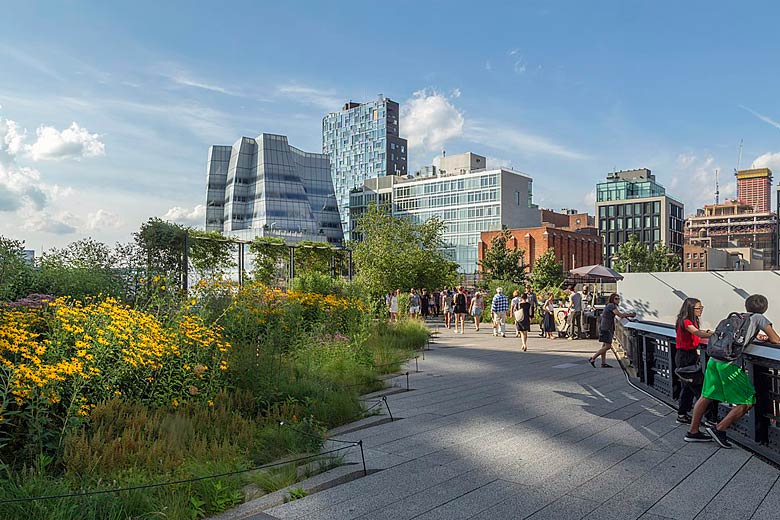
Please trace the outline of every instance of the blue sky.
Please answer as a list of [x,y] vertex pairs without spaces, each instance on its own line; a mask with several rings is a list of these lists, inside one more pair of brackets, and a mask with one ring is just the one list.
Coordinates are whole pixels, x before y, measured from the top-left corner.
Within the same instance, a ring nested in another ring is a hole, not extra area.
[[780,40],[775,36],[780,7],[772,2],[753,2],[749,8],[729,2],[256,2],[234,2],[220,6],[206,2],[3,2],[0,20],[0,234],[24,240],[34,249],[60,245],[88,235],[107,242],[126,241],[148,216],[163,216],[190,224],[201,224],[205,192],[205,163],[209,144],[232,144],[238,137],[266,132],[287,134],[292,144],[308,151],[321,150],[320,117],[348,100],[369,100],[381,93],[402,104],[402,136],[409,138],[411,168],[431,163],[443,148],[450,154],[471,151],[487,156],[496,165],[509,165],[534,177],[536,203],[551,208],[573,207],[593,212],[593,185],[613,169],[651,168],[668,191],[685,203],[687,213],[714,198],[714,169],[721,170],[721,196],[733,195],[739,140],[744,139],[742,166],[767,165],[780,171],[780,99],[778,95]]

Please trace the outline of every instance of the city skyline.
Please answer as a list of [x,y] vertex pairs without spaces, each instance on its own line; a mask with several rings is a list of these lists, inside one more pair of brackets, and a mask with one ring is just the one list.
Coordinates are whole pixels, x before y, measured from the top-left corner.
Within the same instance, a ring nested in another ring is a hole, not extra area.
[[[238,135],[282,134],[306,151],[321,152],[321,118],[349,101],[368,102],[380,93],[400,103],[400,137],[408,140],[409,172],[431,163],[445,150],[450,154],[472,151],[487,156],[489,167],[510,166],[533,176],[535,201],[542,207],[594,212],[594,187],[609,171],[648,167],[691,214],[701,205],[714,202],[715,170],[720,170],[720,200],[736,196],[733,172],[743,139],[741,169],[766,166],[780,170],[780,110],[771,85],[780,73],[769,66],[780,47],[772,37],[771,22],[780,9],[771,3],[759,4],[762,15],[734,13],[728,4],[626,6],[614,1],[590,7],[573,2],[544,5],[482,5],[484,18],[476,25],[455,2],[445,11],[434,5],[414,5],[414,17],[404,8],[380,11],[383,23],[398,30],[379,31],[364,19],[365,8],[339,10],[313,3],[243,6],[216,24],[207,3],[108,5],[95,2],[42,6],[18,2],[6,7],[8,24],[0,32],[0,194],[0,235],[23,240],[37,251],[88,236],[107,242],[127,241],[147,217],[155,216],[202,227],[205,216],[203,201],[208,145],[233,142]],[[361,65],[394,53],[405,57],[371,69]],[[434,26],[446,27],[446,46]]]

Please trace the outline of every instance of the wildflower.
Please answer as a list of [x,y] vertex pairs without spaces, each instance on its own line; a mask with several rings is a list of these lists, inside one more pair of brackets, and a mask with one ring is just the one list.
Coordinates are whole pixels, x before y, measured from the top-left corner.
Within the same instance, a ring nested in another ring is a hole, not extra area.
[[210,398],[207,402],[208,406],[210,407],[214,407],[214,403],[212,399],[211,401]]
[[197,395],[200,393],[198,387],[194,386],[196,385],[191,385],[188,390],[188,393],[193,396]]

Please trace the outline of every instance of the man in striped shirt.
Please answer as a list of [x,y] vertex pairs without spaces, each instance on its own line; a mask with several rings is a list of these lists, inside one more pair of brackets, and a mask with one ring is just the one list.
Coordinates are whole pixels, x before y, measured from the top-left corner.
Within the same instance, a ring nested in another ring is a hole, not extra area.
[[491,308],[493,331],[493,336],[497,336],[499,331],[500,331],[502,337],[506,337],[505,333],[507,313],[509,309],[509,301],[507,297],[503,292],[503,287],[496,287],[496,293],[492,299]]

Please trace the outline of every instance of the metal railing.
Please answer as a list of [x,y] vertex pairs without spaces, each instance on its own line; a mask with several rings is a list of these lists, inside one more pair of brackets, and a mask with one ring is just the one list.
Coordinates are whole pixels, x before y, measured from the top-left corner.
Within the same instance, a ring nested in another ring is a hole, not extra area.
[[[751,346],[747,347],[743,356],[744,366],[756,390],[756,406],[729,429],[729,436],[737,442],[780,465],[780,346],[755,341]],[[679,379],[675,375],[675,329],[672,325],[641,321],[624,321],[618,327],[616,337],[630,360],[633,370],[629,372],[633,382],[654,396],[673,406],[677,405],[680,389]],[[720,403],[719,412],[721,419],[728,411],[728,405]],[[706,366],[706,352],[702,352],[702,367]]]

